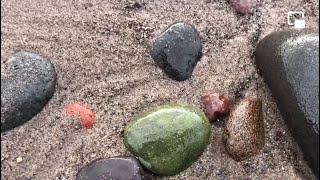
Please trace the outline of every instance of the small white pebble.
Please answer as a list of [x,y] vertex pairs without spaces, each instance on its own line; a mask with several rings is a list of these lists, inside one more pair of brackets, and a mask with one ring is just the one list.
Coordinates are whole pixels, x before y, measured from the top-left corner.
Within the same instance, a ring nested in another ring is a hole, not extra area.
[[16,159],[17,163],[18,163],[22,161],[22,159],[23,158],[19,157]]

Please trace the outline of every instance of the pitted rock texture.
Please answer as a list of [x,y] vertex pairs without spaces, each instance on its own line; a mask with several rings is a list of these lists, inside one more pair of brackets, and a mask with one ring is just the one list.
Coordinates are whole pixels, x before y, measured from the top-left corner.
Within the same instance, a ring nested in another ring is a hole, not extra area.
[[1,78],[1,132],[7,131],[21,125],[29,120],[39,112],[44,107],[54,94],[56,82],[56,73],[54,67],[50,61],[36,54],[28,52],[19,52],[14,54],[12,58],[7,62],[4,74]]

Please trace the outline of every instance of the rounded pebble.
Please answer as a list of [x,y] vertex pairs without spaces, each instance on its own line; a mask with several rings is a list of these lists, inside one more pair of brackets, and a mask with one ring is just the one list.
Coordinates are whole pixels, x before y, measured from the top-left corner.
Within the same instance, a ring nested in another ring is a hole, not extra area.
[[242,100],[231,114],[230,119],[227,121],[224,133],[224,137],[226,148],[228,152],[235,160],[240,161],[247,159],[257,154],[261,151],[264,146],[265,142],[265,138],[264,123],[262,111],[262,102],[254,99],[246,99]]
[[219,118],[229,113],[230,109],[229,106],[229,100],[226,98],[221,94],[216,93],[212,93],[204,96],[202,96],[201,100],[205,107],[205,113],[211,123],[212,122],[216,121]]
[[54,94],[56,82],[56,73],[54,67],[50,61],[36,54],[28,52],[17,52],[13,56],[7,63],[5,69],[5,75],[1,79],[1,132],[7,131],[23,124],[29,120],[39,112],[44,107]]
[[113,158],[103,159],[98,159],[93,161],[85,166],[79,170],[76,176],[76,180],[101,180],[105,179],[112,180],[143,180],[144,178],[144,172],[138,161],[133,157],[111,157]]
[[193,70],[197,63],[200,59],[202,55],[202,47],[201,40],[199,34],[195,28],[191,25],[185,22],[179,22],[174,24],[169,27],[158,37],[156,39],[153,44],[150,52],[153,59],[156,63],[163,71],[166,74],[171,78],[178,81],[183,81],[191,77]]
[[253,8],[256,4],[257,3],[256,0],[228,0],[228,2],[235,11],[240,14],[246,14],[251,13]]
[[133,155],[136,156],[144,167],[154,173],[160,175],[174,175],[179,173],[187,168],[196,161],[206,148],[209,142],[210,134],[211,130],[209,121],[203,113],[199,109],[189,105],[179,104],[173,104],[169,105],[164,105],[153,108],[141,114],[128,124],[124,133],[124,141],[126,146]]

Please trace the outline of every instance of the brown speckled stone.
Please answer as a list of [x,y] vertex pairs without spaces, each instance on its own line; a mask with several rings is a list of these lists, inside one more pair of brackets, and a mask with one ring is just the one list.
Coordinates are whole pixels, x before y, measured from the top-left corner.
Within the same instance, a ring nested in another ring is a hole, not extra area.
[[262,102],[254,99],[245,99],[240,102],[236,108],[231,114],[230,119],[227,121],[224,133],[224,139],[227,151],[235,160],[240,161],[247,159],[259,153],[262,149],[265,143],[265,137],[264,124],[262,110]]

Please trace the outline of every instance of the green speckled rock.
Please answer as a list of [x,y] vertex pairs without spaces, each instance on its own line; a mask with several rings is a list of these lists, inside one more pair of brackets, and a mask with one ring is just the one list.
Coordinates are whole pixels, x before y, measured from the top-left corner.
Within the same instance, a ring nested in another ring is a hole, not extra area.
[[134,154],[145,168],[158,175],[174,175],[184,170],[194,163],[203,152],[209,142],[210,134],[210,124],[207,118],[199,109],[189,105],[183,104],[171,104],[169,105],[164,105],[153,108],[139,115],[131,122],[126,126],[124,134],[124,142],[129,151]]

